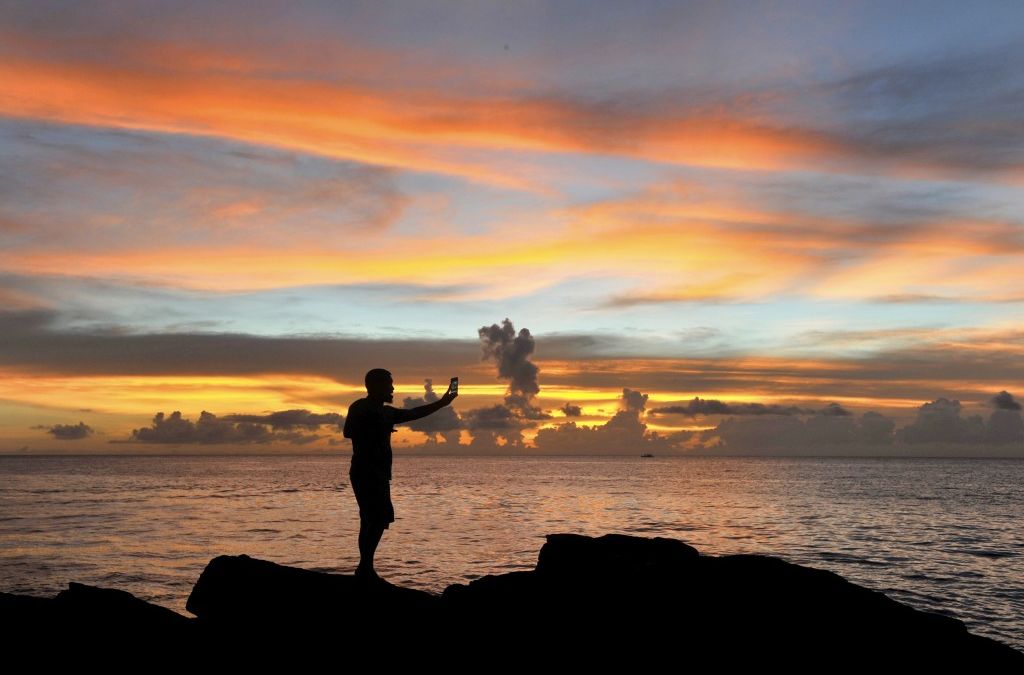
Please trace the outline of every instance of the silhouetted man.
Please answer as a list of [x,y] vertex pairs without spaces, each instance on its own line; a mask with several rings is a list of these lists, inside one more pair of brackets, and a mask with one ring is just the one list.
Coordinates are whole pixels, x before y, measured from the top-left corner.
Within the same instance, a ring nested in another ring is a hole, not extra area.
[[393,401],[394,388],[391,373],[384,369],[377,368],[369,371],[364,378],[368,396],[357,400],[350,405],[344,424],[344,437],[352,439],[353,451],[350,472],[350,481],[359,507],[360,527],[358,540],[360,559],[356,572],[357,577],[373,580],[379,579],[374,569],[374,554],[384,531],[395,518],[390,493],[392,454],[390,436],[395,430],[392,425],[422,418],[448,405],[458,395],[449,390],[437,401],[411,409],[402,409],[384,405]]

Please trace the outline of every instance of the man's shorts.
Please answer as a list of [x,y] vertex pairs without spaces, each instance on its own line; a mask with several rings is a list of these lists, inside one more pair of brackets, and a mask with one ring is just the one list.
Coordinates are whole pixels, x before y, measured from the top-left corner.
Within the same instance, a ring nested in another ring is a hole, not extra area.
[[369,478],[355,474],[350,474],[350,480],[359,508],[361,522],[382,527],[389,529],[389,523],[396,521],[390,493],[390,481],[373,477]]

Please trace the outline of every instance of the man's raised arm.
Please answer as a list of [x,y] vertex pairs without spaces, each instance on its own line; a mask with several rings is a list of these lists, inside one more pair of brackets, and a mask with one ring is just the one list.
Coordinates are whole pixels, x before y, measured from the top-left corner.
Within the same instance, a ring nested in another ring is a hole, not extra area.
[[425,417],[450,404],[458,394],[454,394],[450,390],[436,401],[410,409],[396,408],[396,423],[406,422],[416,420]]

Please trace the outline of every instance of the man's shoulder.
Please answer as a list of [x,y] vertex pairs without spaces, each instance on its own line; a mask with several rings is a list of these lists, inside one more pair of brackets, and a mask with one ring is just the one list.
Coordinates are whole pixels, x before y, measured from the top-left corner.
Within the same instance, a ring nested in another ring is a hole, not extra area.
[[352,402],[349,406],[348,410],[350,413],[359,411],[365,407],[367,403],[367,398],[361,398]]
[[356,434],[360,433],[367,423],[366,406],[366,398],[355,400],[351,403],[346,412],[343,431],[346,438],[353,438]]

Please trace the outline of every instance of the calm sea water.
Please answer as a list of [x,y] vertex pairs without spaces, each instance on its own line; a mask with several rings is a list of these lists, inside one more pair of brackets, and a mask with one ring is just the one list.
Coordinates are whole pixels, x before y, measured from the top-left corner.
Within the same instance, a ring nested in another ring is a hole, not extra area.
[[[377,571],[394,583],[434,592],[484,574],[532,569],[547,533],[572,532],[595,535],[613,532],[678,538],[707,554],[762,553],[829,570],[916,607],[961,618],[972,631],[1024,648],[1024,460],[858,459],[419,457],[395,457],[393,492],[397,520],[385,534],[377,555]],[[322,571],[351,573],[357,562],[358,511],[347,480],[349,457],[0,457],[0,591],[52,596],[74,581],[124,590],[182,613],[191,588],[208,561],[220,554],[241,554]]]

